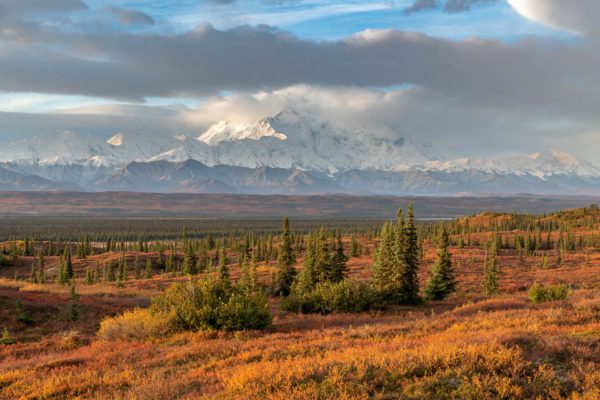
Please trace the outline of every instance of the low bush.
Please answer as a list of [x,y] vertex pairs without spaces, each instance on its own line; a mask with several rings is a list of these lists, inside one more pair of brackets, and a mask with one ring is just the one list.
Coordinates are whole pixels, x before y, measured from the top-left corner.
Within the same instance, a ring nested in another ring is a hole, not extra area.
[[5,266],[9,266],[10,264],[9,260],[7,258],[0,254],[0,267]]
[[537,284],[535,284],[529,289],[528,296],[531,301],[536,304],[545,302],[563,300],[567,298],[570,293],[570,289],[569,285],[563,284],[544,286]]
[[98,336],[106,340],[113,340],[117,339],[124,340],[130,340],[149,341],[159,339],[164,337],[171,333],[172,329],[169,316],[162,314],[151,314],[148,309],[135,309],[130,311],[125,311],[123,314],[113,317],[106,318],[101,322]]
[[8,330],[9,329],[4,328],[1,336],[0,337],[0,344],[6,345],[15,343],[15,341],[10,334]]
[[218,330],[230,331],[263,329],[271,324],[272,320],[269,309],[267,298],[259,293],[247,293],[239,287],[231,287],[228,283],[213,277],[206,277],[199,280],[174,284],[159,296],[153,299],[150,310],[154,314],[168,314],[173,327],[178,330],[191,330],[195,331]]
[[342,313],[357,313],[367,311],[380,306],[379,295],[369,285],[351,280],[345,280],[338,283],[320,283],[312,292],[298,293],[293,293],[284,300],[283,306],[286,310],[298,313],[306,313],[327,314],[339,312]]

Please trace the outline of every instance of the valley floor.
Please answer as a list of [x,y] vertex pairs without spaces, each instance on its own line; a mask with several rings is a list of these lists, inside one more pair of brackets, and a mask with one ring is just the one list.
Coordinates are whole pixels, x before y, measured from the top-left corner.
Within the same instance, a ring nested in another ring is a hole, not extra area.
[[[393,306],[386,310],[359,314],[299,315],[283,312],[279,298],[270,297],[273,325],[263,331],[177,333],[146,342],[101,339],[97,334],[101,319],[138,307],[148,307],[151,298],[176,281],[185,281],[190,278],[160,271],[154,263],[159,253],[148,251],[105,252],[99,245],[92,256],[72,257],[81,314],[76,322],[67,319],[69,289],[56,283],[34,284],[12,277],[27,277],[36,257],[18,256],[0,270],[0,329],[7,329],[15,343],[0,345],[0,399],[356,399],[600,399],[600,238],[596,208],[554,216],[577,222],[581,213],[589,222],[571,223],[566,234],[556,225],[552,234],[544,235],[541,242],[572,243],[576,249],[557,252],[552,246],[524,255],[508,245],[499,250],[497,259],[501,269],[499,296],[481,296],[484,245],[494,237],[489,225],[499,232],[501,224],[519,217],[491,214],[468,219],[473,232],[454,239],[451,251],[459,291],[447,300],[412,306]],[[135,280],[131,269],[122,289],[113,281],[85,284],[85,272],[94,266],[116,263],[121,258],[155,267],[153,278]],[[361,254],[348,260],[348,275],[359,282],[369,279],[376,239],[366,234],[361,237]],[[534,284],[569,283],[573,293],[567,299],[535,305],[528,298],[526,290]],[[427,280],[437,252],[432,243],[425,240],[419,277],[422,286]],[[273,258],[257,266],[259,284],[267,288],[275,270]],[[234,249],[227,248],[233,282],[242,277]],[[54,255],[45,258],[47,277],[56,276],[60,258]],[[526,232],[510,229],[501,232],[503,243],[510,244]],[[18,322],[15,313],[19,301],[27,311],[32,323]],[[4,242],[0,248],[11,249],[11,242]],[[302,264],[302,253],[297,258],[298,269]],[[351,237],[344,237],[345,245],[350,245]],[[469,246],[457,239],[468,239]]]

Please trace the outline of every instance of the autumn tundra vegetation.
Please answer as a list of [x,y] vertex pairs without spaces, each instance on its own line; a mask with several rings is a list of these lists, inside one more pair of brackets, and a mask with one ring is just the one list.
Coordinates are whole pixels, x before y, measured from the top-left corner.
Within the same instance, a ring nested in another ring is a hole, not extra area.
[[486,213],[442,221],[417,221],[410,206],[390,221],[345,219],[329,220],[228,220],[152,219],[125,221],[99,218],[58,219],[36,225],[27,220],[11,219],[0,231],[0,399],[52,399],[74,398],[127,399],[219,398],[228,399],[600,399],[600,208],[594,206],[541,215]]

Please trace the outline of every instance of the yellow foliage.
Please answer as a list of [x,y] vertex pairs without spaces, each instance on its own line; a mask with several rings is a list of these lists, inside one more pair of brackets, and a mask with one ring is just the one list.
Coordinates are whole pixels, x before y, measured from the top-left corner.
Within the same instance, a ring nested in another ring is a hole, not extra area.
[[129,340],[150,341],[164,338],[171,333],[170,319],[168,315],[156,314],[151,314],[147,309],[135,309],[131,311],[126,311],[122,314],[114,317],[105,318],[101,323],[98,333],[99,337],[106,340]]

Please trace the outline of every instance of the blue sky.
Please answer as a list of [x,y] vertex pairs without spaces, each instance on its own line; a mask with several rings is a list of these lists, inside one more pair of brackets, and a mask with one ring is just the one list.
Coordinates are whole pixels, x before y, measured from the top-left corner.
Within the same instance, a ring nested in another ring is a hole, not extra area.
[[314,39],[338,39],[366,29],[393,29],[422,32],[434,36],[456,39],[473,36],[506,40],[514,40],[530,35],[565,35],[559,31],[529,21],[518,14],[507,3],[502,1],[472,7],[471,12],[449,13],[439,10],[428,10],[408,15],[403,10],[411,4],[411,0],[397,1],[346,1],[324,0],[300,1],[256,1],[241,0],[231,4],[222,4],[211,1],[196,1],[184,0],[175,2],[166,0],[153,1],[127,0],[115,1],[96,0],[86,2],[94,10],[101,11],[108,5],[143,11],[157,20],[157,25],[152,30],[167,32],[180,32],[192,29],[197,25],[209,23],[220,29],[226,29],[243,24],[257,25],[264,24],[284,29],[300,37]]

